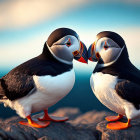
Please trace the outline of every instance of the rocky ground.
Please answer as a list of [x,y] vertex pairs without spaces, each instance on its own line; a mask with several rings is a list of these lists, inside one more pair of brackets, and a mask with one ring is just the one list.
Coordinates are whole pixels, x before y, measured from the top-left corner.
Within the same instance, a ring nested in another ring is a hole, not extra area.
[[[51,122],[51,124],[46,128],[42,128],[38,129],[20,125],[18,121],[22,120],[21,118],[17,117],[13,117],[9,119],[5,120],[0,120],[0,140],[97,140],[95,139],[100,140],[100,139],[105,140],[139,140],[140,138],[140,119],[132,121],[132,127],[126,130],[122,130],[116,131],[106,129],[106,127],[107,121],[104,120],[105,116],[110,115],[112,114],[108,112],[99,112],[93,111],[82,114],[78,109],[74,108],[63,108],[65,109],[60,109],[53,113],[53,115],[60,116],[67,116],[69,117],[69,121],[61,123],[57,123]],[[42,116],[42,114],[38,114],[32,117],[35,118]],[[126,121],[125,119],[121,121]]]

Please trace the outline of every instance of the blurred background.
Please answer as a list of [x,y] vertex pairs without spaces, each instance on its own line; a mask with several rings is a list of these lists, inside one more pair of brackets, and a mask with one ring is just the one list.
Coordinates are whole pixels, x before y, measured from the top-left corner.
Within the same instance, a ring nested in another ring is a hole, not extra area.
[[[70,28],[74,30],[80,35],[80,39],[86,44],[88,49],[90,44],[94,42],[97,32],[108,30],[116,32],[121,35],[124,39],[126,43],[131,61],[138,68],[140,68],[140,56],[139,58],[140,50],[140,0],[73,0],[68,1],[64,0],[0,0],[0,78],[6,74],[12,69],[18,65],[40,54],[42,50],[44,43],[47,39],[50,33],[57,28],[62,27],[66,27]],[[51,112],[61,107],[78,107],[83,112],[91,110],[107,110],[96,98],[93,94],[91,89],[89,80],[96,63],[89,62],[89,65],[84,64],[74,61],[74,66],[76,74],[76,78],[75,85],[71,92],[67,96],[54,106],[50,108],[50,112]],[[3,108],[5,107],[0,103],[0,118],[7,118],[17,114],[9,108]]]

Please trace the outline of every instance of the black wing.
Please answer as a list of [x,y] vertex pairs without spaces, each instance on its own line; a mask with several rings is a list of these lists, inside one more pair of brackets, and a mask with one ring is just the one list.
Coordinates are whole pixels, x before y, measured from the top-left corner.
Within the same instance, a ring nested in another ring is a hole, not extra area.
[[132,103],[137,106],[138,105],[140,104],[140,85],[137,84],[128,80],[122,80],[122,81],[117,83],[115,87],[115,89],[118,95],[120,96],[124,99]]
[[0,80],[0,99],[2,99],[6,97],[10,100],[14,100],[25,96],[35,90],[36,90],[35,84],[33,78],[34,75],[40,76],[47,75],[55,76],[62,73],[66,71],[69,71],[72,67],[72,65],[67,65],[59,62],[53,58],[50,59],[42,57],[43,56],[38,56],[22,64],[15,68],[6,75]]
[[11,75],[5,78],[2,78],[0,82],[1,83],[0,86],[0,90],[1,88],[0,93],[1,91],[0,95],[0,98],[3,99],[8,98],[9,100],[13,100],[23,97],[32,92],[32,93],[36,90],[32,76],[29,76],[24,74],[21,74],[17,75]]
[[50,75],[52,74],[53,76],[57,74],[56,73],[55,68],[54,70],[52,66],[48,61],[48,63],[43,60],[44,61],[39,60],[38,58],[34,58],[22,64],[15,68],[2,78],[0,82],[0,91],[1,99],[6,97],[10,100],[14,100],[25,96],[30,93],[36,90],[36,87],[33,78],[34,75],[41,76],[46,75]]
[[20,65],[12,70],[0,80],[0,99],[3,99],[8,98],[10,100],[14,100],[23,97],[32,92],[32,94],[36,89],[33,78],[33,67],[35,67],[36,63],[35,63],[37,59],[35,58],[34,58]]

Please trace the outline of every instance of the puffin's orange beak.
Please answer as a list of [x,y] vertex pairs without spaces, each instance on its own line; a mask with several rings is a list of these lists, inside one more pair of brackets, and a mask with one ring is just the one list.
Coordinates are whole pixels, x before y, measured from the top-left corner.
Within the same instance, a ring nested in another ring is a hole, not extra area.
[[100,55],[97,51],[95,54],[95,42],[92,44],[91,44],[88,50],[88,58],[90,61],[94,61],[95,62],[99,60],[100,56]]
[[88,54],[87,49],[84,43],[80,41],[80,50],[77,50],[73,52],[74,58],[76,60],[83,63],[88,63]]

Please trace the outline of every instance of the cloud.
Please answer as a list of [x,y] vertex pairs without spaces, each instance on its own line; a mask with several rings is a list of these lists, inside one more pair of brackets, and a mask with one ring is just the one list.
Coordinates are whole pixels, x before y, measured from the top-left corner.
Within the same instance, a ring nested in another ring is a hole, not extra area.
[[15,28],[20,28],[28,26],[39,23],[45,20],[48,20],[60,15],[66,11],[71,10],[78,7],[90,2],[92,0],[69,0],[71,1],[63,0],[11,0],[9,1],[10,0],[3,2],[0,3],[0,29]]
[[138,0],[113,0],[115,1],[109,0],[68,0],[70,1],[64,0],[6,0],[1,2],[0,3],[0,30],[17,28],[21,28],[30,26],[41,23],[41,22],[49,20],[61,15],[62,14],[68,11],[71,11],[79,7],[88,5],[89,4],[99,3],[108,2],[112,3],[114,2],[118,2],[128,4],[140,4],[140,1]]

